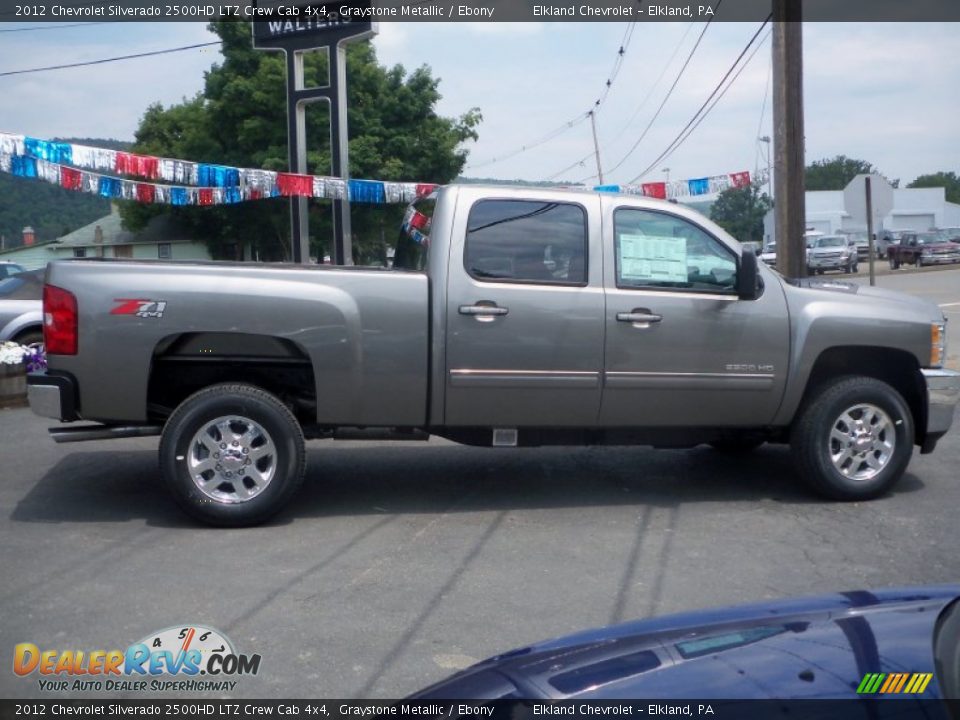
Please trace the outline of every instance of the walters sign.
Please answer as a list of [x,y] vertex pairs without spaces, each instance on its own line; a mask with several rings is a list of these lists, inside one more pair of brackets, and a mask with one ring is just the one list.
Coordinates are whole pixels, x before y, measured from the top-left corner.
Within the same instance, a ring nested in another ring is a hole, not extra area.
[[302,50],[335,45],[346,38],[361,39],[375,35],[376,29],[371,20],[370,1],[346,3],[341,2],[323,3],[305,1],[295,2],[288,0],[255,0],[250,14],[261,19],[253,22],[253,47],[259,49]]

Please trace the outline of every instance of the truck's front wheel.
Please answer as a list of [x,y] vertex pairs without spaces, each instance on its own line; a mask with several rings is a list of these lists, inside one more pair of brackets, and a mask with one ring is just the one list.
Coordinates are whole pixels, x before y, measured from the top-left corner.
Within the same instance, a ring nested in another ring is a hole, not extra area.
[[882,495],[901,477],[911,457],[914,432],[912,415],[901,395],[887,383],[868,377],[843,377],[824,385],[802,409],[794,425],[791,437],[791,446],[801,476],[816,492],[829,498],[843,500],[868,500]]
[[253,386],[241,384],[223,384],[209,387],[187,398],[170,417],[163,431],[159,451],[161,475],[179,505],[191,516],[206,523],[222,526],[248,526],[263,522],[284,506],[302,483],[305,463],[304,438],[299,424],[287,407],[271,394]]

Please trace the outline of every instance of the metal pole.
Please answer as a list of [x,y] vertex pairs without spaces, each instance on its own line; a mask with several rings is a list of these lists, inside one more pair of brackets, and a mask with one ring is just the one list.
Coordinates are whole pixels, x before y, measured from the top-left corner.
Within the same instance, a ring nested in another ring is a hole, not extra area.
[[[331,98],[330,109],[331,152],[333,176],[349,181],[349,149],[348,144],[346,70],[346,46],[340,42],[335,47],[329,47],[330,79],[336,83],[337,95],[335,99]],[[353,265],[349,192],[343,198],[332,200],[334,230],[332,260],[334,265]]]
[[805,224],[804,147],[801,0],[773,0],[773,117],[776,160],[774,165],[775,213],[778,270],[789,279],[807,276],[806,253],[804,238]]
[[596,130],[595,117],[595,113],[591,110],[589,113],[591,119],[591,123],[595,153],[598,177],[599,184],[604,184],[603,173],[601,165],[600,153]]
[[[306,150],[305,105],[297,100],[297,92],[303,88],[303,60],[302,53],[294,51],[285,51],[287,66],[287,112],[289,145],[288,158],[290,173],[306,174]],[[291,236],[291,254],[293,262],[305,264],[310,262],[308,223],[308,212],[307,197],[290,197]]]
[[873,231],[871,178],[868,175],[865,179],[866,204],[867,226],[869,249],[869,277],[871,286],[876,285],[875,276],[875,244]]

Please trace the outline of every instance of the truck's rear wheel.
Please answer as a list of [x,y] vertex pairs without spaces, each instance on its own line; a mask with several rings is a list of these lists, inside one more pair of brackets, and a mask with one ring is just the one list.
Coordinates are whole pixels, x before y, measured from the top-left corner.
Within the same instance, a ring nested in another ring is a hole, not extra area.
[[868,377],[843,377],[823,386],[801,411],[794,425],[791,437],[791,446],[801,477],[819,494],[837,500],[865,500],[877,497],[889,490],[901,477],[911,457],[914,433],[912,415],[901,395],[887,383]]
[[273,395],[253,386],[241,384],[221,384],[204,389],[186,399],[169,418],[163,431],[159,451],[161,475],[179,505],[191,516],[206,523],[222,526],[248,526],[263,522],[282,508],[301,485],[305,466],[304,438],[299,424],[288,408]]

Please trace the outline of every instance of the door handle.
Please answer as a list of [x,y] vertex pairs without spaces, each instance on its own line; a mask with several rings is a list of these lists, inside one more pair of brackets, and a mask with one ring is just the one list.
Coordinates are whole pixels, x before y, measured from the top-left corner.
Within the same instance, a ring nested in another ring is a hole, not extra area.
[[634,327],[643,328],[649,327],[651,323],[658,323],[662,321],[662,315],[651,313],[647,308],[639,308],[629,312],[625,312],[617,313],[616,317],[617,321],[632,323]]
[[459,314],[474,317],[480,322],[492,322],[496,317],[508,315],[509,309],[505,307],[499,307],[494,303],[486,301],[481,301],[473,305],[461,305],[458,309]]

